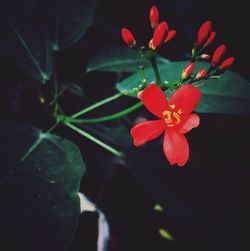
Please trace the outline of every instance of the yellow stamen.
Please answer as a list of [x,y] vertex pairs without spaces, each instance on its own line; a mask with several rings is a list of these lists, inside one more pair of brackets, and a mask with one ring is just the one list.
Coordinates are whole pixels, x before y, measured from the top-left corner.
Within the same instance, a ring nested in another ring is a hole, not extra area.
[[[172,127],[179,124],[181,121],[181,117],[180,115],[184,112],[182,111],[184,110],[180,109],[176,112],[177,111],[173,111],[167,110],[162,113],[164,120],[167,125],[167,126]],[[170,107],[171,109],[175,109],[175,105],[173,104],[171,104]]]
[[165,122],[168,124],[172,124],[172,120],[171,116],[172,112],[167,110],[163,112],[163,116],[168,116],[165,118]]
[[179,124],[180,122],[180,115],[178,113],[174,112],[173,115],[174,116],[176,120],[176,124]]

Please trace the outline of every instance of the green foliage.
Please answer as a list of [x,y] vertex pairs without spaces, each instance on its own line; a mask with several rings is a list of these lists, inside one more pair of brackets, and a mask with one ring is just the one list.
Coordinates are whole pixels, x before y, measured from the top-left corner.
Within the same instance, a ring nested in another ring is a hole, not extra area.
[[100,124],[91,124],[91,126],[87,124],[82,124],[81,126],[88,131],[99,137],[101,139],[108,143],[110,143],[122,149],[128,149],[132,144],[132,139],[128,128],[121,123],[111,127],[104,126]]
[[[78,194],[80,182],[85,170],[85,164],[83,163],[79,149],[70,141],[52,134],[44,134],[38,129],[32,127],[28,124],[14,121],[10,121],[1,119],[0,129],[1,135],[0,152],[1,150],[1,167],[0,190],[4,195],[3,200],[6,208],[11,208],[12,215],[20,215],[24,221],[23,232],[30,228],[34,230],[34,236],[43,236],[45,243],[41,244],[47,246],[42,250],[65,250],[72,238],[77,225],[80,214],[80,203]],[[42,220],[39,227],[35,225],[38,218]],[[31,212],[28,216],[26,212]]]
[[85,34],[87,30],[92,23],[94,17],[97,0],[90,1],[82,0],[65,1],[63,0],[50,1],[46,0],[41,2],[37,0],[33,1],[29,0],[25,0],[19,2],[11,0],[5,0],[0,3],[1,14],[4,20],[4,25],[1,29],[4,36],[1,36],[0,45],[0,50],[19,66],[27,75],[43,83],[47,82],[52,77],[53,63],[53,59],[52,50],[56,51],[66,49],[70,47],[81,39]]
[[[223,74],[221,79],[212,79],[201,81],[205,82],[205,86],[201,87],[202,93],[202,97],[200,102],[196,109],[197,112],[204,113],[217,113],[240,114],[250,113],[250,84],[244,79],[242,77],[231,71],[228,71]],[[173,82],[179,79],[183,68],[186,66],[187,62],[172,62],[165,64],[160,64],[159,69],[163,81]],[[131,90],[136,87],[140,84],[140,79],[139,74],[134,74],[117,84],[117,89],[122,92],[125,90]],[[148,82],[149,83],[155,81],[153,71],[150,67],[145,70],[145,76]],[[208,69],[209,65],[206,63],[197,62],[194,72],[196,72],[202,69]]]
[[88,29],[92,23],[95,13],[95,9],[97,4],[97,0],[90,0],[92,1],[84,0],[71,0],[73,1],[60,0],[50,1],[46,0],[47,6],[48,27],[50,33],[50,37],[52,41],[52,49],[55,51],[62,50],[70,47],[81,39],[85,34]]
[[[104,50],[96,55],[89,63],[87,66],[87,72],[93,71],[97,71],[118,72],[118,73],[123,72],[134,73],[139,71],[139,66],[142,65],[145,67],[149,67],[150,66],[150,62],[144,59],[139,57],[139,54],[135,51],[125,47],[109,47]],[[157,56],[157,62],[162,64],[165,63],[169,62],[168,60],[163,58],[159,56],[158,58]]]
[[4,20],[3,27],[1,26],[2,34],[0,41],[0,50],[5,54],[23,70],[26,74],[35,79],[44,83],[50,79],[52,73],[53,57],[52,58],[51,43],[47,31],[45,28],[45,23],[41,21],[38,22],[37,19],[44,20],[41,12],[42,8],[38,5],[37,1],[26,0],[22,1],[4,0],[0,4],[0,8],[3,20]]

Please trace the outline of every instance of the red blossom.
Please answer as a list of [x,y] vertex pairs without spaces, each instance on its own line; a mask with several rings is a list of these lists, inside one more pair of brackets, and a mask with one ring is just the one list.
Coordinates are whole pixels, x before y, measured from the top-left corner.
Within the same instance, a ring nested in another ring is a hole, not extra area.
[[150,43],[151,48],[154,50],[158,48],[164,41],[166,38],[168,34],[168,29],[169,31],[168,24],[166,22],[162,22],[158,24],[154,31],[152,42],[153,43]]
[[200,47],[206,42],[210,35],[212,28],[212,24],[210,20],[209,20],[205,22],[201,25],[201,26],[198,32],[197,39],[197,43],[196,43],[198,47]]
[[219,63],[226,51],[226,46],[223,44],[219,46],[215,51],[212,58],[211,65],[213,67],[217,66],[218,62]]
[[188,78],[192,73],[195,65],[194,62],[190,62],[184,69],[181,75],[182,80],[184,80]]
[[127,28],[123,28],[121,31],[121,34],[124,41],[130,48],[134,48],[136,45],[136,41],[133,35]]
[[197,105],[201,95],[201,91],[190,83],[182,86],[175,91],[169,101],[162,90],[155,84],[151,84],[142,91],[139,97],[147,109],[158,118],[158,120],[144,121],[134,126],[131,130],[131,134],[133,138],[135,146],[139,146],[158,137],[165,131],[164,136],[163,150],[166,157],[172,166],[177,163],[180,166],[184,166],[188,160],[189,156],[189,148],[188,143],[184,134],[188,132],[199,125],[200,121],[198,114],[191,113]]
[[159,21],[159,12],[156,6],[152,6],[150,10],[150,12],[149,17],[151,26],[153,29],[158,25]]
[[219,71],[222,73],[223,72],[229,68],[231,67],[235,60],[235,58],[233,57],[229,57],[231,58],[228,58],[222,62],[222,63],[219,67]]
[[176,30],[170,30],[168,33],[168,34],[164,42],[165,43],[170,42],[176,35]]
[[203,49],[207,48],[214,40],[216,36],[216,32],[212,31],[210,34],[210,35],[203,47]]

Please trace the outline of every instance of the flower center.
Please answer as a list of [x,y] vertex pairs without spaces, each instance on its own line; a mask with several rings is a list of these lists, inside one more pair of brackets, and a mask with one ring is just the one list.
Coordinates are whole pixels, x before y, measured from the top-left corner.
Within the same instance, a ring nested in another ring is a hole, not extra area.
[[172,127],[179,124],[181,121],[181,114],[184,112],[180,109],[177,111],[173,110],[175,109],[175,105],[173,104],[171,105],[170,106],[171,110],[167,110],[162,113],[163,117],[164,120],[167,125],[167,126]]

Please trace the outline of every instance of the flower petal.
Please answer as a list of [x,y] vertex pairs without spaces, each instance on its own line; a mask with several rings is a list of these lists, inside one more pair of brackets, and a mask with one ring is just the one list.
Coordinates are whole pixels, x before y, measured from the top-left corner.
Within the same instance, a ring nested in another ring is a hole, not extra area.
[[169,129],[171,130],[166,130],[164,137],[163,147],[164,153],[171,165],[173,165],[177,163],[181,167],[185,165],[188,160],[189,156],[189,146],[185,136],[182,134],[177,133],[175,130]]
[[177,132],[183,134],[187,133],[188,132],[192,129],[198,127],[200,123],[200,119],[198,115],[193,113],[193,114],[188,115],[186,118],[184,118],[180,124],[176,129]]
[[191,84],[185,84],[176,90],[173,94],[170,100],[170,104],[173,105],[174,103],[176,111],[177,110],[180,109],[183,111],[183,115],[186,115],[191,113],[195,108],[198,103],[201,96],[201,91],[193,85]]
[[161,89],[160,87],[159,87],[155,84],[151,84],[145,88],[140,94],[139,97],[145,106],[151,113],[160,118],[162,118],[162,114],[165,110],[169,109],[168,101],[164,93]]
[[156,138],[162,134],[166,127],[166,125],[163,120],[154,120],[152,121],[145,121],[138,124],[134,126],[131,130],[131,134],[134,140],[134,145],[136,146],[140,146],[147,142],[152,140]]

